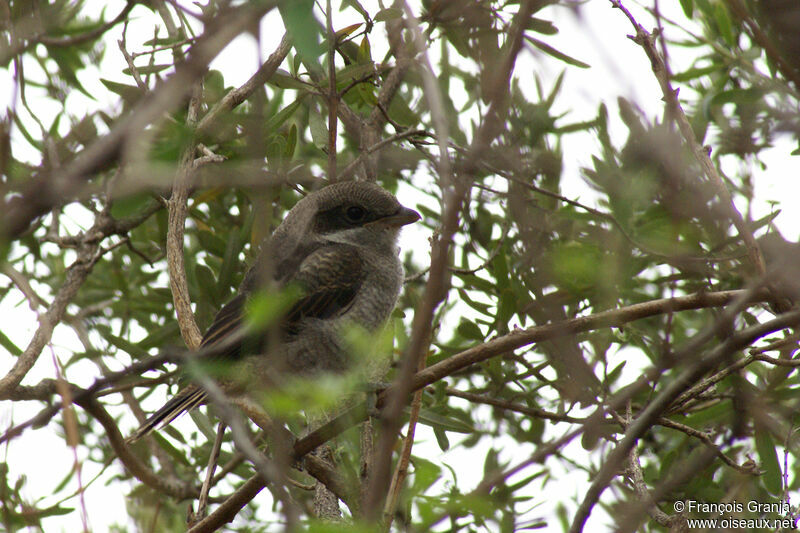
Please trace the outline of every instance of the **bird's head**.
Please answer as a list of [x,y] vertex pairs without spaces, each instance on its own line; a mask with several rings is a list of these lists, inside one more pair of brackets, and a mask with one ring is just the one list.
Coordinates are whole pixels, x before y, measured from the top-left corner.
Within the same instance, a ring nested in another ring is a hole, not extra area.
[[349,181],[330,185],[305,197],[288,214],[282,225],[297,237],[303,240],[336,242],[369,248],[377,252],[396,252],[397,238],[402,227],[419,220],[420,216],[416,211],[402,206],[392,194],[374,183],[359,181]]

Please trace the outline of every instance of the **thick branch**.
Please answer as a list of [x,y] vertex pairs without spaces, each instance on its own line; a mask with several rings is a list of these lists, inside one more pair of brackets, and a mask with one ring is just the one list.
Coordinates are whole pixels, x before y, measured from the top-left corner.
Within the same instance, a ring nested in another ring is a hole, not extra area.
[[174,181],[172,194],[168,204],[168,226],[166,244],[167,264],[172,295],[180,331],[186,345],[191,349],[197,348],[202,340],[202,334],[197,325],[192,311],[187,282],[183,249],[184,241],[185,221],[188,210],[187,203],[190,185],[191,165],[192,150],[188,150],[181,163],[178,176]]
[[217,531],[219,528],[233,520],[241,509],[248,503],[264,488],[265,484],[260,476],[257,474],[250,478],[227,499],[215,509],[215,511],[188,530],[187,533],[207,533]]
[[[414,389],[426,386],[469,366],[526,345],[562,336],[608,327],[618,327],[635,320],[666,313],[695,309],[724,306],[749,291],[735,290],[710,293],[699,293],[681,297],[655,300],[551,324],[513,331],[508,334],[468,349],[431,366],[415,375],[413,381]],[[767,296],[763,291],[756,295],[756,301],[766,301]]]

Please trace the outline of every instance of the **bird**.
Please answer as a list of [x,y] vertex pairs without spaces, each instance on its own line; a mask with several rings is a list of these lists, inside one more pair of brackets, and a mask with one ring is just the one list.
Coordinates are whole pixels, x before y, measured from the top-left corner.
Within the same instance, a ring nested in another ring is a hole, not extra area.
[[[243,372],[254,378],[256,387],[269,387],[268,378],[259,383],[259,376],[273,370],[291,375],[312,376],[321,373],[342,373],[350,367],[342,336],[349,324],[375,332],[385,323],[397,302],[404,278],[403,266],[399,256],[398,238],[402,227],[420,220],[419,213],[400,204],[396,197],[375,183],[364,181],[346,181],[328,185],[299,200],[272,234],[262,244],[255,262],[245,276],[236,296],[219,310],[202,339],[200,351],[215,361],[246,362]],[[295,286],[300,295],[273,327],[253,331],[247,319],[247,304],[261,292],[278,290]],[[189,383],[148,418],[127,440],[133,442],[156,429],[166,426],[181,414],[205,402],[208,396],[200,385]]]

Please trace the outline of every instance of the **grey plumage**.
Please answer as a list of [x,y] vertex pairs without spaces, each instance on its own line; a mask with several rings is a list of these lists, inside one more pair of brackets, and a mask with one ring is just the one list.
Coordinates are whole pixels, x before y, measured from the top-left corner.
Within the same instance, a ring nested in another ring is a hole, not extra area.
[[[373,332],[384,323],[394,307],[402,285],[403,269],[398,255],[397,240],[401,227],[419,219],[418,213],[401,205],[394,196],[375,184],[351,181],[328,186],[301,199],[264,244],[254,265],[246,275],[238,294],[220,310],[204,336],[201,346],[207,350],[219,347],[213,357],[245,362],[247,371],[258,381],[260,377],[276,371],[303,374],[345,371],[348,366],[348,355],[341,345],[341,334],[347,324],[355,324]],[[245,308],[249,299],[260,291],[285,287],[290,284],[298,285],[303,295],[286,313],[276,328],[270,331],[249,332],[244,327]],[[156,428],[169,423],[182,413],[204,402],[206,393],[197,385],[188,385],[149,418],[129,439],[134,441]]]

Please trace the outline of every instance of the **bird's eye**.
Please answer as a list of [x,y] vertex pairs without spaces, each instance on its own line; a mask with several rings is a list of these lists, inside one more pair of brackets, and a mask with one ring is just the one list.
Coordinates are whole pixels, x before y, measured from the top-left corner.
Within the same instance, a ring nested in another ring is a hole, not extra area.
[[347,208],[345,213],[348,221],[353,222],[361,222],[364,218],[366,214],[365,209],[359,206],[354,205]]

